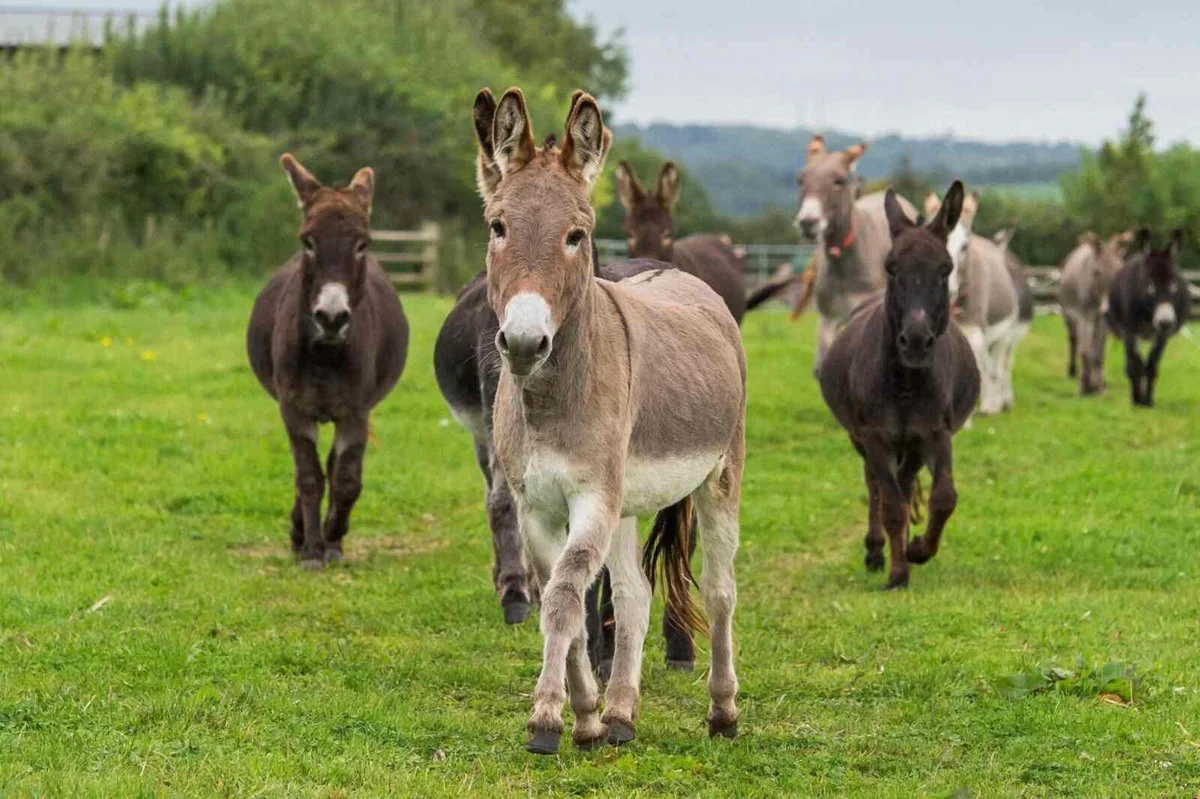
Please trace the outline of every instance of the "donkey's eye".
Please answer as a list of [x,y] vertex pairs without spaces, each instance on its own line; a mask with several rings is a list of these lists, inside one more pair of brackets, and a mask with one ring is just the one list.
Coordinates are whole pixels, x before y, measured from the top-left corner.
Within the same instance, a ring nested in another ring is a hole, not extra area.
[[366,252],[370,243],[365,240],[359,240],[355,245],[354,252],[357,257],[362,257]]
[[506,234],[506,228],[503,222],[498,219],[493,219],[490,224],[490,228],[492,235],[498,238],[503,238]]
[[316,249],[315,242],[310,236],[301,236],[301,242],[304,249],[309,255],[315,254]]
[[584,230],[577,228],[569,232],[566,241],[568,246],[573,248],[578,247],[583,240],[586,234]]
[[840,188],[845,186],[847,182],[846,178],[839,177],[835,181],[835,185]]

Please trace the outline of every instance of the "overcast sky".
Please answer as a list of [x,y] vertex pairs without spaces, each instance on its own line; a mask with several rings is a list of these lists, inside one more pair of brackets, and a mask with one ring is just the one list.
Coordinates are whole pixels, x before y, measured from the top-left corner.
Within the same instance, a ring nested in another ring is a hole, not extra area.
[[[909,135],[948,133],[985,140],[1068,140],[1095,144],[1119,129],[1138,90],[1147,90],[1160,142],[1200,141],[1200,15],[1193,2],[1076,0],[1012,0],[984,3],[936,4],[914,0],[877,0],[810,3],[799,0],[567,0],[575,14],[592,17],[605,33],[622,28],[631,59],[631,92],[616,111],[624,121],[743,122],[782,127],[836,128],[871,135],[894,131]],[[158,0],[22,0],[26,4],[65,7],[157,8]]]
[[1100,0],[1056,0],[942,4],[906,0],[814,3],[789,0],[568,0],[579,15],[592,17],[605,32],[621,28],[631,59],[631,92],[617,110],[623,120],[748,122],[780,127],[829,127],[869,134],[896,131],[910,135],[952,133],[976,139],[1069,140],[1095,144],[1122,126],[1137,91],[1146,90],[1161,144],[1184,139],[1200,143],[1200,13],[1194,3],[1150,1],[1111,3]]

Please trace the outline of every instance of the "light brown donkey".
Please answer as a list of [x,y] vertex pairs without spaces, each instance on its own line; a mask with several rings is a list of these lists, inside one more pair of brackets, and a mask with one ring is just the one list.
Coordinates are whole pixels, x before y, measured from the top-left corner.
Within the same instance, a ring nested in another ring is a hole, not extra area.
[[[704,554],[700,587],[710,620],[711,652],[709,732],[734,737],[738,720],[732,634],[740,490],[744,456],[745,363],[738,327],[721,298],[697,278],[666,266],[613,283],[593,276],[591,237],[596,219],[588,196],[612,142],[594,99],[580,92],[573,97],[561,146],[536,146],[522,93],[511,88],[497,104],[486,88],[476,98],[475,119],[492,119],[491,126],[479,125],[479,181],[491,234],[487,257],[489,300],[501,323],[495,340],[503,363],[493,416],[496,449],[515,498],[521,535],[542,585],[543,665],[535,691],[527,748],[539,754],[556,753],[563,728],[562,713],[568,694],[575,717],[572,739],[579,748],[632,740],[638,707],[643,644],[647,633],[653,573],[659,559],[681,618],[698,623],[686,591],[693,502]],[[610,568],[618,637],[601,717],[598,690],[588,662],[582,598],[603,564]],[[636,515],[659,512],[654,531],[639,556]]]

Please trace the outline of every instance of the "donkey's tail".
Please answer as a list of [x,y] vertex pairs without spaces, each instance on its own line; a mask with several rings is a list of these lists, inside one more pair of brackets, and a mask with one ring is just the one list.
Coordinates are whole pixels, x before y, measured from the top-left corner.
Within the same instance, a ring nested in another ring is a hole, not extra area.
[[915,479],[913,499],[910,504],[909,513],[910,524],[916,525],[922,523],[923,519],[923,509],[927,504],[927,498],[920,480],[919,474]]
[[789,262],[780,265],[774,276],[761,286],[750,293],[746,299],[746,310],[750,311],[767,301],[791,285],[798,278],[792,272],[792,266]]
[[798,276],[800,287],[800,291],[792,310],[791,319],[793,321],[797,320],[804,312],[813,297],[815,286],[816,271],[811,264]]
[[679,628],[691,628],[703,635],[709,634],[703,617],[691,599],[690,586],[698,584],[690,567],[691,541],[694,530],[694,516],[692,499],[688,496],[657,514],[652,530],[643,549],[642,566],[653,590],[660,575],[669,614]]

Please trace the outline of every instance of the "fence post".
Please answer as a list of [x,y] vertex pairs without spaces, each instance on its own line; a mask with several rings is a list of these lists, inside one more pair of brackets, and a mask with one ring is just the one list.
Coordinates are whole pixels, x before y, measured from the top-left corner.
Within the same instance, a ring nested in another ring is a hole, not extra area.
[[422,256],[424,261],[423,268],[428,271],[425,281],[426,289],[436,291],[439,285],[440,277],[439,251],[440,237],[440,229],[438,223],[434,221],[426,221],[421,224],[421,232],[425,240]]

